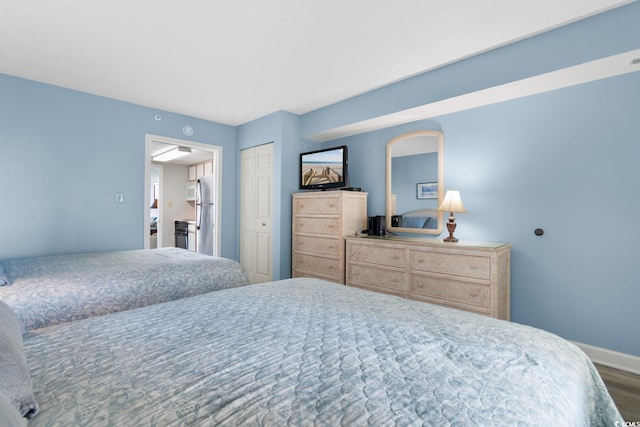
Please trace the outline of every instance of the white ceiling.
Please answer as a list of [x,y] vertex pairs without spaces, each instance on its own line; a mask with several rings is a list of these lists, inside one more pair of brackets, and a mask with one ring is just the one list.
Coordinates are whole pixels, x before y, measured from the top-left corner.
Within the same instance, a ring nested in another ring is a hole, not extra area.
[[146,106],[232,125],[238,125],[279,110],[301,114],[476,54],[632,2],[628,0],[469,0],[447,1],[423,0],[247,0],[243,1],[191,0],[113,0],[100,2],[81,0],[0,0],[0,73],[8,74]]

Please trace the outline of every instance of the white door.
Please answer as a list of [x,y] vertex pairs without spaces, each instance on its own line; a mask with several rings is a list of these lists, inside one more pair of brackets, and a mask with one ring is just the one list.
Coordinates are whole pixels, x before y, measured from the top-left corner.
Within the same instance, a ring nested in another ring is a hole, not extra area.
[[252,283],[272,281],[272,228],[273,156],[273,142],[241,151],[241,172],[240,195],[241,199],[240,212],[240,262]]

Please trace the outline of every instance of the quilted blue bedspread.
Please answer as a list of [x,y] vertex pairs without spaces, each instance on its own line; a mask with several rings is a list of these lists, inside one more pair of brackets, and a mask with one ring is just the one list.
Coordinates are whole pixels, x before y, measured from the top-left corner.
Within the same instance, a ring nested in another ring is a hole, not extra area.
[[247,285],[249,281],[238,262],[229,259],[213,257],[176,248],[160,248],[162,249],[106,252],[20,258],[0,261],[5,273],[11,285],[0,287],[0,299],[9,305],[29,330],[45,326],[134,308],[232,287]]
[[29,421],[29,425],[136,426],[220,425],[265,426],[611,426],[622,420],[593,365],[575,345],[542,330],[464,312],[312,279],[293,279],[230,289],[32,331],[23,342],[41,412]]

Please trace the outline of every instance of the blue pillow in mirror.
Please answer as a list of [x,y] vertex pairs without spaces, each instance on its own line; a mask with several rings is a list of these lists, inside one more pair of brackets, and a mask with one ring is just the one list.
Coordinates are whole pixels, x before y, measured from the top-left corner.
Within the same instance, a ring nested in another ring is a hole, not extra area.
[[402,219],[402,227],[409,228],[423,228],[423,227],[425,223],[425,217],[414,217],[404,216]]
[[424,224],[422,228],[427,229],[437,229],[437,218],[432,217],[428,217]]

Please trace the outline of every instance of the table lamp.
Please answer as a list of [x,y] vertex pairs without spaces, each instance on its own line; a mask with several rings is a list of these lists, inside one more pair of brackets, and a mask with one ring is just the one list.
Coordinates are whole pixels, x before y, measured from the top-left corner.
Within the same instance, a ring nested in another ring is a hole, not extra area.
[[453,236],[456,226],[454,212],[461,213],[465,213],[467,212],[464,207],[461,199],[459,191],[453,190],[448,190],[445,196],[443,201],[437,209],[439,211],[449,211],[450,213],[449,219],[447,223],[447,229],[449,232],[449,236],[443,240],[446,242],[456,242],[459,240]]

